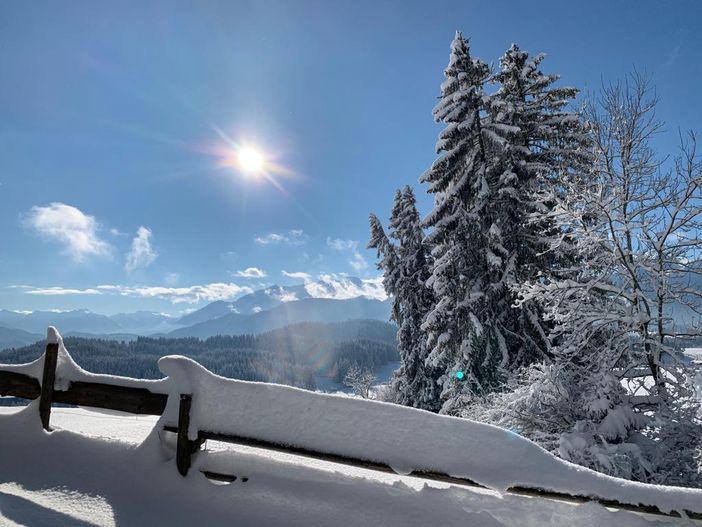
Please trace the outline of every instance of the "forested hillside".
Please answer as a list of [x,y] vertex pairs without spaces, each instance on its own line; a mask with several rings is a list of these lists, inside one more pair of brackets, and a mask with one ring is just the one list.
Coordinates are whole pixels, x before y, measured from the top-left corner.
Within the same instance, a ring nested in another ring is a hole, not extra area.
[[[141,337],[131,342],[120,342],[95,338],[67,337],[65,343],[74,360],[88,371],[140,378],[158,378],[162,376],[157,366],[158,358],[167,355],[183,355],[193,358],[214,373],[236,379],[273,382],[312,389],[316,389],[314,376],[319,375],[341,380],[350,366],[354,364],[371,370],[398,359],[395,341],[396,326],[376,321],[359,320],[332,324],[302,323],[258,335],[217,336],[202,340],[195,338],[153,338]],[[0,363],[25,363],[35,360],[43,353],[45,344],[40,341],[32,345],[0,352]]]

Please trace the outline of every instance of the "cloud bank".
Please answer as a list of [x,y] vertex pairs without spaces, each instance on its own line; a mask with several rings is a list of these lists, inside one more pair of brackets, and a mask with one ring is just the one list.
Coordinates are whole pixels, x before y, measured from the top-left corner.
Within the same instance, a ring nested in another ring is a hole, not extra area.
[[301,279],[307,281],[312,279],[311,275],[305,272],[290,272],[283,270],[281,272],[283,276],[289,277],[290,278]]
[[348,299],[361,296],[378,300],[383,301],[388,298],[382,283],[383,277],[379,276],[374,278],[362,279],[347,276],[342,274],[328,273],[320,274],[315,280],[309,273],[303,272],[292,272],[282,271],[282,275],[292,278],[304,280],[305,289],[310,296],[316,298]]
[[174,304],[186,303],[193,304],[205,301],[210,302],[220,300],[230,300],[253,291],[250,287],[242,286],[232,283],[212,283],[201,285],[195,285],[187,287],[141,286],[109,285],[99,285],[93,288],[81,289],[56,287],[27,289],[25,294],[45,296],[80,295],[116,295],[140,298],[157,298],[167,300]]
[[383,301],[387,299],[387,295],[382,284],[382,276],[370,279],[358,279],[336,274],[320,274],[317,281],[305,282],[305,288],[310,296],[317,298],[349,299],[361,296],[378,300]]

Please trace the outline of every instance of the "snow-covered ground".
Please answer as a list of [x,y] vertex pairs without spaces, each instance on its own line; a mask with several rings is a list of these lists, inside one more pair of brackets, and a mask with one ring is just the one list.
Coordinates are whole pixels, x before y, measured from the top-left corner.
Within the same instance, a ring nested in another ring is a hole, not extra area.
[[692,358],[694,362],[702,362],[702,348],[697,348],[691,347],[684,350],[685,354]]
[[[73,362],[57,332],[50,327],[48,340],[60,343],[56,385],[66,387],[75,379],[138,386],[169,394],[169,402],[163,416],[156,418],[75,409],[55,408],[52,415],[53,433],[41,429],[37,400],[23,408],[0,408],[0,525],[120,525],[359,526],[553,526],[681,524],[685,521],[609,510],[592,503],[582,505],[515,495],[501,490],[520,485],[658,506],[664,510],[699,510],[702,491],[639,484],[611,478],[559,460],[526,439],[501,428],[399,406],[341,396],[314,393],[286,386],[230,380],[212,374],[190,359],[175,356],[160,359],[159,367],[168,377],[161,381],[146,381],[89,374]],[[193,394],[189,435],[194,439],[198,430],[228,433],[383,463],[406,475],[414,469],[444,473],[475,480],[494,490],[432,482],[413,477],[371,471],[279,453],[213,442],[195,456],[193,466],[185,479],[178,474],[174,460],[174,434],[163,431],[163,425],[176,423],[179,393]],[[238,480],[229,484],[213,483],[202,475],[201,470],[238,475]],[[40,377],[43,358],[31,364],[3,367]]]
[[[239,446],[211,443],[194,460],[194,468],[186,479],[179,476],[169,450],[152,433],[156,418],[56,407],[51,416],[56,430],[50,434],[41,430],[35,404],[27,408],[0,408],[0,525],[138,526],[143,525],[332,526],[564,526],[616,525],[621,526],[680,525],[686,521],[610,511],[596,504],[576,505],[426,481],[416,478],[382,473]],[[225,485],[208,481],[198,470],[210,469],[250,478]]]

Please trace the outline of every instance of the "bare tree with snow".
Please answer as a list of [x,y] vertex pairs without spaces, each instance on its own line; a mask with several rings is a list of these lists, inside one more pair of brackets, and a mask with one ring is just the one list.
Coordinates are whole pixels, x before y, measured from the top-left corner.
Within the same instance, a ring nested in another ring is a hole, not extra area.
[[[561,432],[559,448],[563,457],[610,473],[646,481],[673,484],[689,484],[697,475],[695,456],[702,431],[690,372],[676,346],[676,337],[690,333],[689,325],[674,321],[674,311],[684,305],[689,316],[700,313],[701,294],[694,284],[699,283],[702,216],[702,166],[693,133],[681,136],[680,153],[668,169],[652,147],[652,139],[662,126],[655,116],[656,97],[647,78],[635,73],[623,82],[605,86],[599,99],[587,107],[586,118],[591,128],[593,161],[587,172],[567,178],[540,196],[544,202],[556,203],[549,214],[561,228],[551,237],[550,251],[573,255],[521,287],[521,301],[539,300],[554,326],[551,336],[554,365],[540,370],[532,380],[559,392],[571,406],[550,412],[543,408],[542,392],[526,391],[510,404],[522,424],[539,415],[555,424],[550,429]],[[531,414],[526,420],[518,417]]]
[[355,364],[350,367],[345,376],[343,382],[345,385],[353,389],[354,393],[366,399],[369,398],[370,392],[370,388],[377,378],[372,371],[362,368],[356,364]]

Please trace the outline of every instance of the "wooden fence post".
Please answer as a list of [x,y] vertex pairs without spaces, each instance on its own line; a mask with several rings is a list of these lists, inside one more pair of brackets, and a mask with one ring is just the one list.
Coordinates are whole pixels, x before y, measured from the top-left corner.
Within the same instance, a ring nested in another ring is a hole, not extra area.
[[180,394],[177,440],[176,459],[178,471],[182,476],[186,476],[191,465],[191,442],[188,437],[188,433],[190,417],[190,412],[192,400],[192,395],[188,394]]
[[59,345],[58,343],[47,343],[44,360],[43,372],[41,386],[39,408],[40,418],[44,429],[50,432],[50,418],[53,395]]

